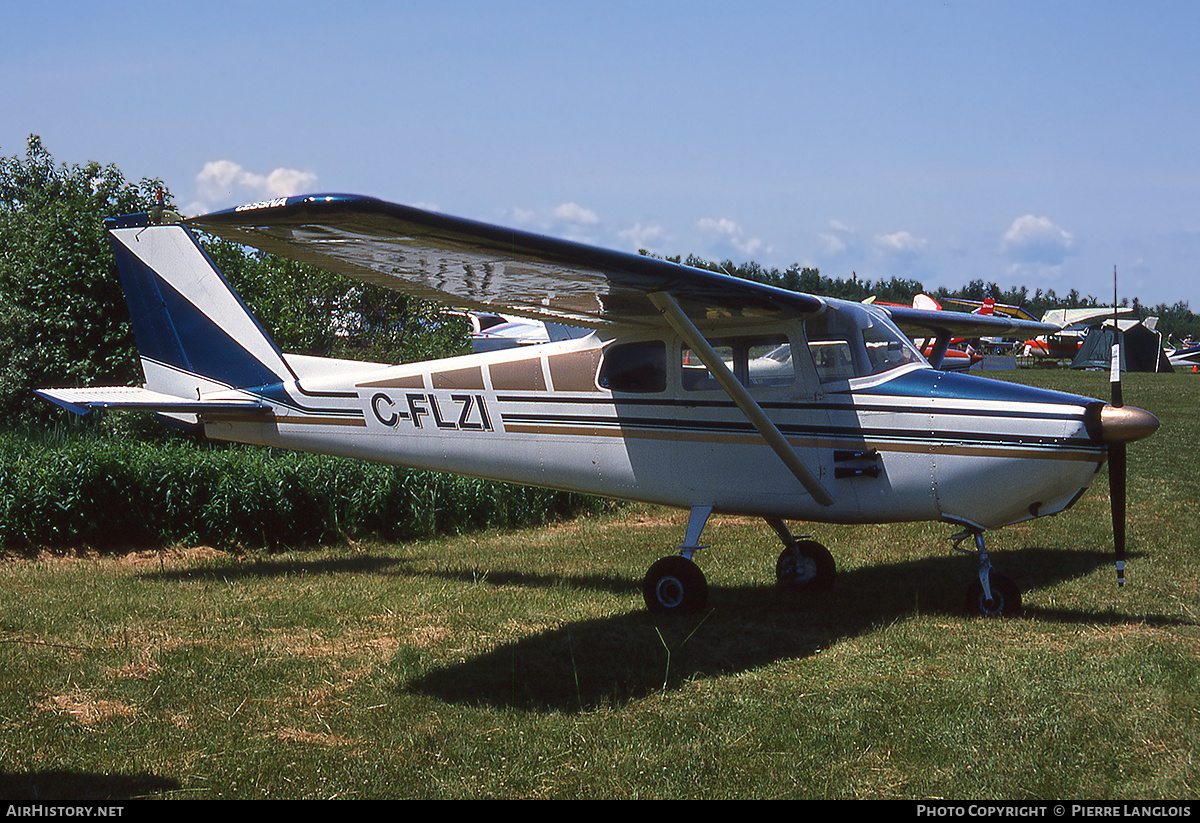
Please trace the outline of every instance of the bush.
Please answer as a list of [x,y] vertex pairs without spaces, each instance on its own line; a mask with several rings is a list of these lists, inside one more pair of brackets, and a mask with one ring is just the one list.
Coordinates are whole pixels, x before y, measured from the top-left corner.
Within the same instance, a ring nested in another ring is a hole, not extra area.
[[90,549],[112,551],[180,544],[207,544],[230,550],[299,547],[372,537],[399,540],[484,529],[524,527],[602,509],[608,504],[587,496],[373,464],[343,458],[278,451],[256,447],[127,440],[96,436],[54,440],[0,435],[0,547],[15,551]]

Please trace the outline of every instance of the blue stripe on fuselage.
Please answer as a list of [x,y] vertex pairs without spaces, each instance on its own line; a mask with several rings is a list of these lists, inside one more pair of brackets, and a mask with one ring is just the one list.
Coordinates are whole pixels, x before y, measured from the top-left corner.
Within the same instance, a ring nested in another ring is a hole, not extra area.
[[921,398],[991,402],[1074,405],[1083,408],[1099,401],[1092,398],[985,377],[922,368],[911,371],[873,387],[853,389],[854,396],[895,396]]

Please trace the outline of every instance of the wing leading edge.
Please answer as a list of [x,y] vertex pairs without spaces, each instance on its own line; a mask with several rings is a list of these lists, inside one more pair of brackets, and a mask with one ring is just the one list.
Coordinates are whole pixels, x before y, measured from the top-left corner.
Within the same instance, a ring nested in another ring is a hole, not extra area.
[[658,292],[670,294],[697,320],[802,318],[824,310],[824,299],[642,255],[615,251],[431,212],[356,195],[329,194],[301,196],[259,203],[189,219],[185,223],[215,236],[462,309],[506,312],[558,323],[591,327],[643,325],[657,327],[665,322],[648,295]]

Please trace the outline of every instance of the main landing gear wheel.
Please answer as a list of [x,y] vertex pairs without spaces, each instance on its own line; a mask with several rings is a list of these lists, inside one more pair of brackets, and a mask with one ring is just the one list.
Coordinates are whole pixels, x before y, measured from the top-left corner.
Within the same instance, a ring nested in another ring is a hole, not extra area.
[[968,586],[967,597],[967,609],[969,614],[976,616],[999,617],[1013,617],[1021,612],[1021,594],[1016,584],[1009,578],[993,572],[989,576],[989,587],[992,595],[990,601],[985,595],[981,581],[976,579]]
[[682,556],[668,556],[654,563],[643,580],[643,594],[648,609],[654,614],[676,614],[701,611],[707,604],[708,588],[704,574],[694,562]]
[[794,590],[825,591],[832,587],[836,572],[836,564],[830,552],[820,543],[810,540],[800,540],[783,550],[777,561],[776,568],[777,581],[780,586]]

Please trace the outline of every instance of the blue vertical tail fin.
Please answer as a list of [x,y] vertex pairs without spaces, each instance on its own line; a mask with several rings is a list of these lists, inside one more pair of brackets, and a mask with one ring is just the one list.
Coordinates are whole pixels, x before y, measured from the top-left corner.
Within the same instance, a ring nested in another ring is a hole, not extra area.
[[108,220],[114,254],[129,310],[148,390],[193,400],[205,393],[227,389],[249,389],[295,379],[278,348],[237,296],[188,228],[180,224],[155,225],[144,215]]

